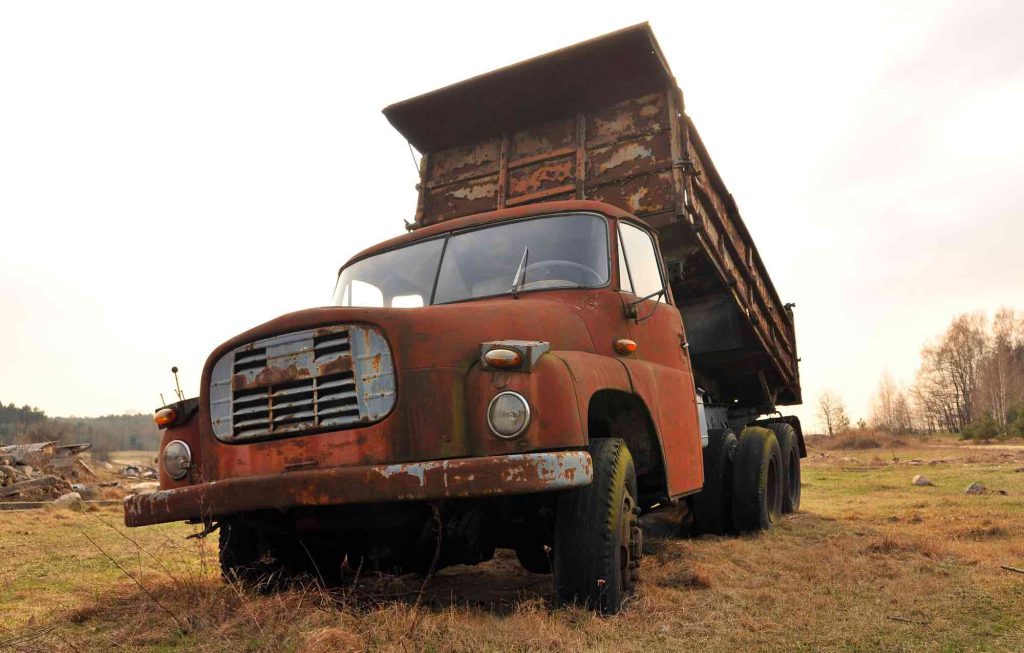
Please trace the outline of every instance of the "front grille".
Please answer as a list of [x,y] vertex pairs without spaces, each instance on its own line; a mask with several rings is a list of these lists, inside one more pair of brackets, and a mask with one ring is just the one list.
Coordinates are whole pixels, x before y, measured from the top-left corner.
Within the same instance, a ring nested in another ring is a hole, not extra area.
[[255,390],[244,390],[232,392],[232,427],[235,438],[298,428],[315,428],[342,425],[358,421],[360,416],[354,375],[350,372],[299,381],[294,381]]
[[374,422],[383,418],[394,404],[394,377],[389,348],[377,329],[360,326],[340,326],[285,334],[237,348],[222,357],[213,368],[210,391],[211,414],[215,436],[224,441],[241,441],[287,435]]

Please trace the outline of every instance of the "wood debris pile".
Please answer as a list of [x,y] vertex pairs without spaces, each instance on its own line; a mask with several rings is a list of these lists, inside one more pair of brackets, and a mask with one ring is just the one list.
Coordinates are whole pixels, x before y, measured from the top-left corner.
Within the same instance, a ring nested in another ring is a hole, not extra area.
[[84,498],[92,498],[98,495],[100,488],[111,487],[111,483],[103,483],[81,454],[92,446],[88,443],[72,444],[59,444],[53,441],[0,446],[0,508],[28,502],[50,502],[75,491]]

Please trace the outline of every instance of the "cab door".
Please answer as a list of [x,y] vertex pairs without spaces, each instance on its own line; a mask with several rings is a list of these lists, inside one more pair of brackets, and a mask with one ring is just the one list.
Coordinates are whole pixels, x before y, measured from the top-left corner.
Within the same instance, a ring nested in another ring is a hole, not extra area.
[[620,288],[623,300],[633,314],[627,320],[630,337],[637,345],[635,352],[623,359],[637,392],[644,397],[659,431],[665,460],[670,496],[677,496],[699,490],[703,484],[702,453],[693,376],[686,347],[686,338],[681,315],[674,305],[667,285],[655,235],[645,227],[625,220],[619,221],[617,230]]

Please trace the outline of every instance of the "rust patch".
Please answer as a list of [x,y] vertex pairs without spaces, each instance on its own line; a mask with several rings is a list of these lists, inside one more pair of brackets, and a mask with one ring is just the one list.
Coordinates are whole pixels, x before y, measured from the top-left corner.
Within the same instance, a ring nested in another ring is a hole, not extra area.
[[343,356],[325,363],[317,367],[318,372],[318,376],[324,376],[337,373],[350,371],[352,368],[352,359],[348,356]]
[[233,390],[243,390],[259,388],[291,381],[310,379],[310,371],[306,368],[293,364],[287,368],[282,368],[269,366],[262,369],[251,381],[245,373],[233,375],[231,384]]
[[509,187],[509,196],[513,197],[531,194],[540,191],[565,185],[572,180],[575,167],[575,158],[564,158],[560,160],[543,162],[515,170],[510,172]]

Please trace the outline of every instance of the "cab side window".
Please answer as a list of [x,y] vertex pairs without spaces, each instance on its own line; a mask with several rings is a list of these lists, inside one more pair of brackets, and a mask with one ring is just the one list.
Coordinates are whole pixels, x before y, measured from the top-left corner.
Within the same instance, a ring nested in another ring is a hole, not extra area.
[[[628,267],[628,274],[620,283],[621,288],[640,297],[649,296],[663,289],[664,287],[653,240],[645,231],[628,223],[619,222],[620,262],[620,276],[622,276],[624,267]],[[661,303],[666,301],[664,293],[657,298]]]

